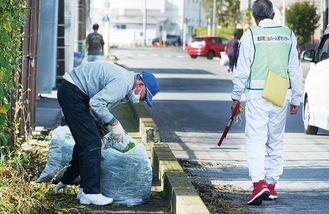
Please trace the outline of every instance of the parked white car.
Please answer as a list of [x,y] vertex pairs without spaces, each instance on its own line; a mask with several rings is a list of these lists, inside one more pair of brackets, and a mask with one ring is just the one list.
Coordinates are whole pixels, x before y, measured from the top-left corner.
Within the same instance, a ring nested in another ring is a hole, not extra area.
[[305,80],[304,93],[303,118],[304,124],[304,132],[307,134],[313,135],[317,134],[319,128],[329,130],[329,25],[328,25],[320,42],[319,46],[317,50],[307,50],[302,53],[302,59],[310,61],[310,69]]

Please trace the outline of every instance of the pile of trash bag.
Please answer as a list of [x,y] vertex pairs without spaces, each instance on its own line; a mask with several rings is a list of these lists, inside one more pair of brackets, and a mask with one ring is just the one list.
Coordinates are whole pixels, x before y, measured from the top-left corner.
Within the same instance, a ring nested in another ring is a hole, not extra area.
[[124,142],[119,142],[111,137],[111,132],[102,139],[103,149],[102,149],[101,174],[101,191],[103,195],[114,199],[114,201],[120,204],[131,205],[136,205],[144,203],[147,201],[151,193],[152,181],[152,168],[143,143],[139,143],[128,135],[126,135]]
[[49,182],[58,183],[60,179],[63,175],[72,158],[72,153],[75,142],[71,133],[68,126],[60,126],[53,130],[52,135],[51,141],[49,147],[47,164],[42,172],[36,182],[40,183],[43,182]]
[[[112,137],[112,133],[107,133],[102,139],[102,150],[101,173],[101,193],[106,196],[113,198],[114,202],[126,205],[138,205],[146,202],[151,195],[152,179],[152,168],[144,145],[131,137],[132,136],[126,135],[121,141]],[[60,126],[53,131],[48,153],[48,161],[45,168],[36,182],[49,182],[53,181],[55,183],[59,181],[70,162],[74,144],[74,140],[68,127],[69,126]]]

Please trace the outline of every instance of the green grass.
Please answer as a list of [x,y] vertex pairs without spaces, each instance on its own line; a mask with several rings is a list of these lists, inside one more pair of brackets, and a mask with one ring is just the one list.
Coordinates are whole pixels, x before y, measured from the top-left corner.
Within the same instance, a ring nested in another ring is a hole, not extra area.
[[9,148],[0,147],[0,213],[5,214],[19,213],[26,214],[66,213],[73,209],[83,211],[87,211],[89,208],[85,206],[81,206],[76,199],[76,194],[78,187],[68,189],[68,194],[55,194],[53,190],[55,185],[51,183],[35,183],[34,181],[42,171],[47,160],[47,152],[44,152],[48,145],[47,141],[41,141],[30,145],[26,144],[9,152]]

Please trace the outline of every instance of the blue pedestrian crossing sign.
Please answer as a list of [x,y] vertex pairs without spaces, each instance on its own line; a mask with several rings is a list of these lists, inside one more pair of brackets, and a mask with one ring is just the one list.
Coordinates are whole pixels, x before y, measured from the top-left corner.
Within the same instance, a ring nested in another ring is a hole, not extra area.
[[107,15],[106,15],[102,18],[102,22],[110,22],[110,17]]

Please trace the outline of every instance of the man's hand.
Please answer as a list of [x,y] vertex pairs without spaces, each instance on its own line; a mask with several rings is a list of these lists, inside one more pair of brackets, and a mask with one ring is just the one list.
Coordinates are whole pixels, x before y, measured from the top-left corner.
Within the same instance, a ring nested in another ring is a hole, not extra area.
[[292,115],[297,113],[299,108],[299,105],[296,105],[290,104],[290,114],[292,114]]
[[235,107],[239,101],[237,100],[233,100],[231,107],[231,112],[234,112],[232,111],[236,108]]
[[125,134],[126,133],[121,124],[119,121],[114,122],[112,125],[114,126],[109,125],[107,128],[109,132],[113,132],[112,133],[115,138],[122,139]]
[[63,193],[66,194],[67,192],[67,185],[62,183],[63,182],[59,182],[56,186],[54,190],[55,194],[57,194],[61,188],[62,190],[63,188]]

